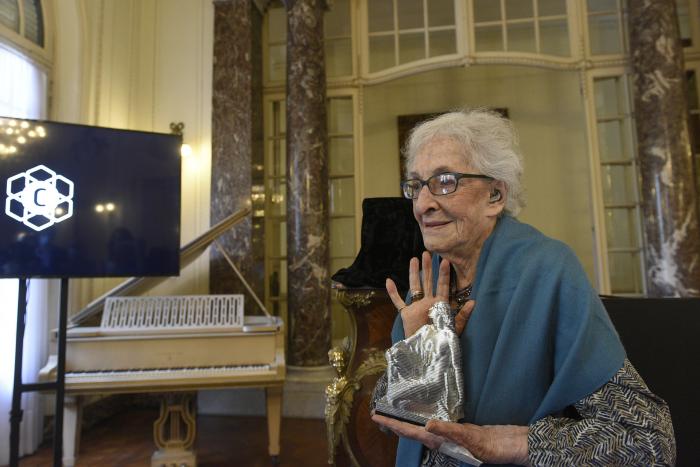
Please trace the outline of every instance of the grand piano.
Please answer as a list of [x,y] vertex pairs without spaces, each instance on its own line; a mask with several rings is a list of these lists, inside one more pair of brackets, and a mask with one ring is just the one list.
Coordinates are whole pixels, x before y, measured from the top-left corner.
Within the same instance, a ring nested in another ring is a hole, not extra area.
[[[79,447],[81,412],[86,396],[97,394],[138,393],[162,393],[160,415],[154,424],[154,440],[158,449],[151,459],[151,467],[196,467],[196,455],[192,449],[196,433],[196,406],[193,390],[239,387],[265,387],[266,393],[269,453],[275,463],[279,454],[282,387],[285,377],[285,364],[283,323],[279,317],[270,316],[253,293],[255,299],[267,315],[261,316],[244,316],[241,295],[150,297],[141,296],[165,278],[132,278],[92,302],[70,320],[67,332],[63,453],[63,465],[69,467],[75,465]],[[180,250],[180,267],[184,268],[204,252],[217,238],[250,213],[250,209],[246,208],[231,215]],[[43,380],[54,380],[56,373],[56,359],[53,355],[39,376]],[[228,256],[220,250],[248,289],[248,284]]]

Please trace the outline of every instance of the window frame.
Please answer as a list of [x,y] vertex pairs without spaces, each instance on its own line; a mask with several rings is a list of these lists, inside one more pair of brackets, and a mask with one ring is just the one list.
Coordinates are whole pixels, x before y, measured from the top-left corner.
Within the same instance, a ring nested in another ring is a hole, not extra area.
[[0,43],[22,55],[44,71],[51,83],[51,73],[53,62],[54,36],[52,3],[45,0],[40,0],[44,31],[44,48],[23,36],[24,26],[24,5],[22,0],[19,0],[20,28],[19,33],[0,23]]
[[587,136],[588,144],[592,223],[595,270],[599,293],[635,296],[645,296],[647,291],[644,242],[641,214],[641,206],[642,202],[639,183],[639,166],[636,136],[634,125],[634,112],[630,84],[626,85],[627,95],[621,97],[628,98],[630,125],[632,169],[635,177],[635,195],[637,199],[635,213],[637,217],[636,232],[640,265],[641,281],[641,292],[631,294],[614,292],[611,283],[610,255],[612,247],[608,246],[607,233],[606,205],[604,198],[602,176],[602,166],[595,98],[595,81],[599,79],[614,78],[629,79],[629,71],[623,67],[612,67],[610,68],[590,70],[585,75],[582,83],[584,110],[586,116]]
[[[700,105],[700,59],[695,60],[687,60],[685,63],[685,72],[692,71],[695,73],[696,85],[696,94],[699,100],[698,104]],[[696,185],[696,194],[700,199],[700,152],[692,153],[693,163],[695,169]],[[700,113],[700,107],[696,109],[692,109],[688,106],[688,112],[690,116],[691,111],[695,113]],[[700,148],[700,139],[695,143]],[[689,133],[693,130],[688,124],[688,129]],[[689,135],[689,136],[692,141],[693,136]],[[700,134],[695,137],[700,138]],[[693,148],[691,147],[691,153]]]

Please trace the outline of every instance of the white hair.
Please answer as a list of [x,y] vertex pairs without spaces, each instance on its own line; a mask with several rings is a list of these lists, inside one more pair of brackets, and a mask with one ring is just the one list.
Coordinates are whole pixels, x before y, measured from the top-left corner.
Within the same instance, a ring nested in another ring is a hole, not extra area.
[[481,109],[468,109],[446,113],[418,125],[410,133],[404,149],[407,170],[411,170],[417,154],[424,146],[436,137],[446,137],[452,139],[464,148],[463,154],[468,164],[478,172],[505,183],[507,189],[505,211],[516,216],[525,205],[524,195],[521,179],[523,171],[522,157],[518,149],[518,139],[514,127],[508,119],[493,111]]

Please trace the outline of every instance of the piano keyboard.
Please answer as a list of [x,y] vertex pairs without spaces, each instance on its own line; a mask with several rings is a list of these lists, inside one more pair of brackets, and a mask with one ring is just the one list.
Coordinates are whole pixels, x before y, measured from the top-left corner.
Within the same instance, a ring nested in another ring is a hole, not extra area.
[[259,374],[271,371],[271,366],[267,364],[259,365],[243,365],[215,367],[144,369],[70,372],[66,373],[66,384],[79,381],[86,383],[90,382],[139,381],[149,380],[188,379],[236,377],[248,374]]

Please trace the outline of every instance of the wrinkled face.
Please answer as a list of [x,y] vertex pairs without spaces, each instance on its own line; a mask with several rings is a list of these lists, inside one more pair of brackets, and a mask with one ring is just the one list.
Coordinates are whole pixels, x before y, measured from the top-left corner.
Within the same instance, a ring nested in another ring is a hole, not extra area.
[[[501,183],[480,179],[461,179],[455,192],[438,196],[432,194],[426,185],[421,190],[417,199],[413,200],[413,210],[422,232],[425,246],[429,251],[439,253],[446,258],[468,255],[471,249],[480,246],[490,233],[502,208],[502,203],[489,202],[491,190]],[[446,172],[477,173],[467,163],[461,146],[452,139],[444,137],[437,137],[427,142],[416,156],[409,172],[409,177],[425,180],[434,175]]]

